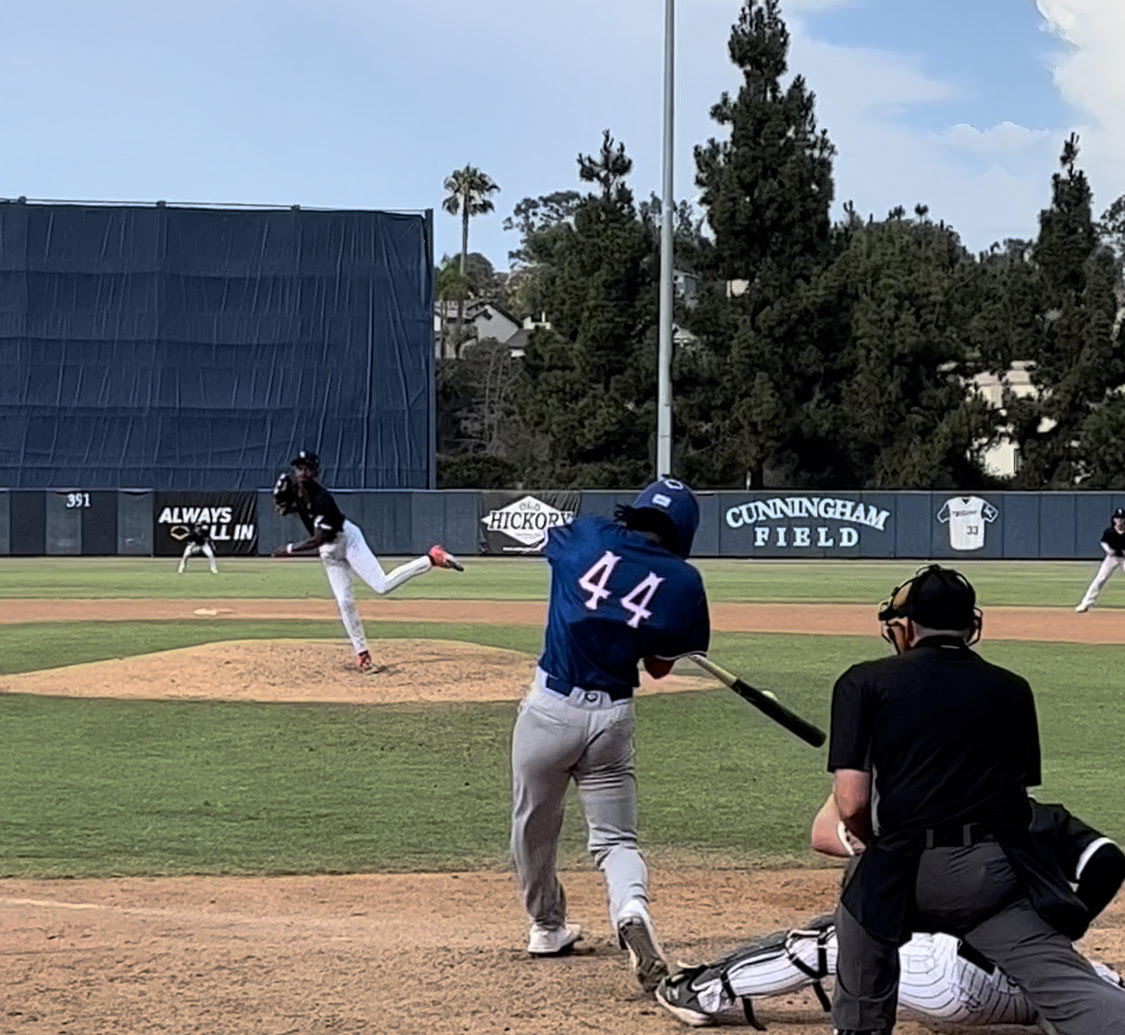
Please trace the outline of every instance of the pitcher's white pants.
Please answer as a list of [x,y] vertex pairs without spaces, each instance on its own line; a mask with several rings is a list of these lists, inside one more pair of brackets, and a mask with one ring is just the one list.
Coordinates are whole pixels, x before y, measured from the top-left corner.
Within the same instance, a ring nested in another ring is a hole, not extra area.
[[197,545],[197,544],[190,543],[185,547],[178,570],[180,574],[185,570],[187,561],[189,557],[198,555],[201,553],[209,559],[210,569],[212,574],[217,574],[218,571],[214,552],[210,544]]
[[379,594],[386,594],[409,580],[427,572],[432,566],[427,556],[419,557],[396,568],[387,575],[367,544],[361,530],[351,520],[346,520],[343,528],[334,542],[323,544],[318,550],[340,612],[343,624],[357,654],[368,649],[362,622],[355,604],[352,588],[353,573]]
[[1120,570],[1125,571],[1125,559],[1109,553],[1103,561],[1098,572],[1088,588],[1080,606],[1087,608],[1094,606],[1101,591],[1115,571]]

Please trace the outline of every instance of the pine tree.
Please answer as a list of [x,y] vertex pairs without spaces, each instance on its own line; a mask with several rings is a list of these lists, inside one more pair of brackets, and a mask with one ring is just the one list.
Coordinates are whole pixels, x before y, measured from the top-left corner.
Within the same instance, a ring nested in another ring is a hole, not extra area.
[[[525,379],[518,400],[520,419],[537,434],[540,445],[537,478],[545,485],[617,488],[643,484],[651,472],[650,445],[655,424],[655,367],[656,271],[654,241],[638,214],[626,180],[633,163],[607,130],[598,155],[578,155],[579,177],[597,188],[574,206],[573,221],[548,227],[551,275],[540,287],[551,329],[533,333],[524,358]],[[529,252],[536,254],[534,237]]]
[[803,462],[808,470],[821,458],[818,483],[840,487],[903,488],[975,488],[987,483],[982,460],[985,449],[996,440],[1001,415],[970,388],[973,377],[983,369],[971,332],[978,301],[977,265],[950,227],[928,221],[926,207],[918,206],[915,220],[906,219],[903,207],[892,210],[886,221],[852,228],[846,233],[840,255],[820,279],[823,294],[836,299],[834,307],[844,324],[843,339],[847,342],[818,413],[823,422],[815,438],[810,434]]
[[710,114],[730,136],[696,148],[697,183],[714,239],[714,273],[731,284],[730,297],[703,307],[692,329],[702,328],[700,349],[677,362],[677,427],[682,429],[678,467],[688,478],[716,485],[762,485],[767,478],[789,482],[800,478],[799,445],[803,427],[816,401],[830,343],[818,337],[832,321],[816,311],[810,283],[830,254],[833,144],[815,122],[815,98],[800,75],[784,86],[790,38],[776,0],[745,0],[729,40],[729,55],[744,79],[736,97],[724,93]]
[[1052,177],[1052,204],[1040,214],[1040,231],[1032,256],[1036,268],[1037,326],[1027,348],[1037,398],[1013,402],[1010,412],[1021,454],[1019,485],[1030,488],[1066,488],[1088,477],[1082,444],[1088,422],[1125,381],[1125,360],[1115,326],[1117,312],[1115,259],[1111,250],[1100,243],[1091,213],[1092,192],[1084,173],[1077,165],[1079,151],[1077,135],[1071,135],[1063,146],[1060,171]]

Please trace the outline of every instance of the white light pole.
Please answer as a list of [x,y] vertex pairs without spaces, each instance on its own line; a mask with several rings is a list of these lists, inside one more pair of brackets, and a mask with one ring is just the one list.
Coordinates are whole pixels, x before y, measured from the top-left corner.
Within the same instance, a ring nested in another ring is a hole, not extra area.
[[657,478],[672,474],[672,411],[671,380],[673,301],[673,237],[674,199],[673,169],[675,0],[665,0],[663,148],[662,222],[661,239],[658,384]]

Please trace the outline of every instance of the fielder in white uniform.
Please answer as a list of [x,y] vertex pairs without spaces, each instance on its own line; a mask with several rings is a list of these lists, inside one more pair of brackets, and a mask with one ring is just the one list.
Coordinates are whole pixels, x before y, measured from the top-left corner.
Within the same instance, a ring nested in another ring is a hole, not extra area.
[[218,575],[218,570],[215,555],[209,533],[209,525],[192,524],[186,537],[185,546],[178,569],[178,574],[184,574],[189,557],[202,554],[208,558],[211,574]]
[[1112,512],[1110,524],[1101,535],[1100,544],[1105,555],[1098,572],[1089,586],[1083,599],[1076,609],[1077,613],[1084,613],[1094,606],[1101,591],[1115,571],[1125,571],[1125,508],[1118,507]]
[[462,565],[440,545],[432,546],[427,554],[410,561],[386,573],[364,539],[362,531],[342,514],[330,493],[318,481],[320,465],[319,456],[303,449],[291,462],[294,477],[282,473],[274,487],[273,494],[279,514],[298,513],[310,536],[307,540],[279,547],[272,552],[274,557],[319,553],[346,631],[356,653],[359,671],[371,673],[381,670],[373,662],[352,591],[353,572],[378,594],[386,594],[406,582],[437,567],[462,571]]
[[[656,991],[657,1002],[691,1026],[748,1024],[760,1028],[753,1005],[765,998],[812,987],[826,1012],[831,1008],[821,982],[836,972],[836,938],[833,914],[811,920],[805,927],[774,933],[713,963],[686,968],[663,981]],[[1036,1012],[1017,985],[961,941],[951,935],[918,933],[899,949],[901,968],[898,996],[900,1006],[929,1020],[970,1026],[1037,1023]],[[1056,859],[1093,916],[1114,897],[1125,877],[1125,854],[1112,842],[1059,806],[1034,804],[1031,830],[1037,854]],[[831,798],[813,822],[812,846],[823,854],[842,857],[858,854],[864,847],[842,828]],[[1091,965],[1108,983],[1123,986],[1122,977],[1106,965],[1090,960]]]

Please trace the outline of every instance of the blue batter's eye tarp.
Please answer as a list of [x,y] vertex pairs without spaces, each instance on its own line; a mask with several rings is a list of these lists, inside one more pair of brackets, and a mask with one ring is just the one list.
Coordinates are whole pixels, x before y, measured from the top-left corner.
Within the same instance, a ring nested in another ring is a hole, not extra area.
[[426,216],[365,211],[233,210],[180,207],[0,203],[0,422],[0,485],[23,489],[65,485],[233,490],[270,486],[278,467],[311,443],[329,462],[333,485],[342,488],[428,488],[432,472],[431,421],[433,362],[432,265]]

